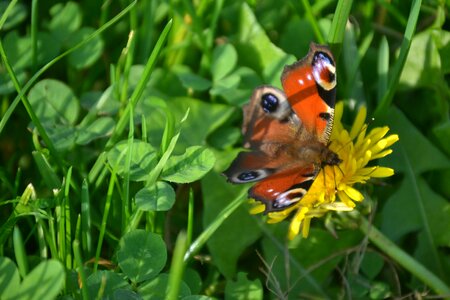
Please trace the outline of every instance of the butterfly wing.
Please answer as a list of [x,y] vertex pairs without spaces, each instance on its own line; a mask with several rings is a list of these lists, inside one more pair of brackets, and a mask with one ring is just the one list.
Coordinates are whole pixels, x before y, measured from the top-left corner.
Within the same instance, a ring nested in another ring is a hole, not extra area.
[[302,122],[308,131],[314,134],[319,141],[326,145],[330,137],[333,124],[334,110],[336,94],[336,68],[333,56],[328,47],[311,43],[310,50],[307,56],[301,60],[291,65],[286,66],[281,77],[283,88],[293,110]]
[[[333,58],[327,47],[312,44],[310,52],[304,59],[290,66],[285,67],[282,77],[282,83],[286,93],[273,87],[263,86],[256,89],[252,96],[250,103],[244,107],[244,120],[243,125],[244,145],[249,151],[240,153],[229,169],[224,172],[230,182],[236,183],[257,182],[249,191],[249,196],[266,203],[266,212],[281,210],[297,202],[305,195],[318,173],[323,161],[339,162],[337,156],[326,147],[331,131],[333,121],[335,90],[335,70]],[[332,155],[332,160],[326,157]]]

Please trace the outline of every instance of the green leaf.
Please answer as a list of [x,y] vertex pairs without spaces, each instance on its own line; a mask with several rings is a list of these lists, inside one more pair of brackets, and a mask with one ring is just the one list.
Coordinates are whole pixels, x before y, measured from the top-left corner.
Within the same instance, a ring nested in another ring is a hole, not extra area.
[[[233,276],[236,270],[238,260],[241,255],[261,234],[260,229],[255,220],[248,212],[248,206],[240,206],[231,216],[226,219],[207,242],[208,247],[211,253],[213,261],[223,275],[229,278]],[[217,214],[234,199],[242,193],[242,189],[248,188],[248,186],[234,186],[226,182],[225,178],[215,173],[211,172],[201,180],[202,186],[204,205],[204,217],[203,221],[204,227],[213,222],[217,219]]]
[[[444,274],[442,258],[436,250],[436,246],[449,244],[450,234],[446,228],[450,228],[450,203],[434,192],[422,178],[421,173],[450,167],[450,160],[435,148],[405,117],[398,109],[390,109],[387,120],[392,130],[400,135],[400,140],[393,147],[394,153],[385,159],[383,165],[389,165],[399,172],[403,173],[403,179],[393,195],[389,198],[383,207],[381,229],[389,237],[394,240],[398,240],[409,234],[419,232],[419,239],[420,254],[415,257],[437,274]],[[426,159],[422,158],[426,152]]]
[[266,68],[268,64],[277,62],[283,59],[286,55],[282,50],[273,44],[259,23],[251,9],[245,1],[240,7],[239,18],[239,25],[238,44],[236,45],[240,60],[247,62],[247,65],[260,72]]
[[434,39],[432,35],[432,31],[428,30],[417,34],[413,38],[409,52],[402,72],[400,78],[400,84],[411,86],[434,87],[439,80],[440,82],[442,74],[439,71],[441,67],[441,59]]
[[361,263],[361,269],[364,273],[365,275],[371,279],[375,279],[378,274],[383,270],[384,264],[384,259],[380,254],[376,252],[372,252],[368,251],[369,252],[364,253],[363,261]]
[[132,154],[130,167],[129,171],[127,168],[125,158],[129,150],[128,147],[128,141],[122,141],[116,144],[107,154],[108,161],[112,168],[117,168],[116,170],[119,175],[124,176],[125,172],[130,172],[130,180],[135,181],[144,181],[157,163],[156,159],[157,157],[156,152],[153,147],[149,144],[139,140],[134,140],[132,144]]
[[225,289],[225,299],[231,299],[240,300],[238,299],[247,300],[254,300],[263,299],[263,290],[262,285],[259,279],[251,280],[248,279],[246,273],[239,272],[235,281],[228,280]]
[[11,291],[12,299],[18,299],[16,300],[26,299],[30,300],[37,299],[35,300],[44,299],[55,299],[57,295],[61,292],[65,281],[65,277],[64,266],[59,261],[52,259],[42,262],[27,275],[22,282],[19,288]]
[[0,299],[14,299],[14,294],[20,290],[20,277],[19,272],[16,266],[12,260],[6,257],[0,257]]
[[135,196],[136,205],[140,210],[147,211],[166,211],[172,208],[175,201],[175,193],[171,185],[161,181],[157,181],[156,184],[149,187],[145,187],[138,191]]
[[[102,53],[104,44],[102,39],[100,35],[98,35],[80,48],[69,54],[68,59],[70,65],[77,69],[85,68],[90,66],[98,60]],[[66,42],[68,48],[72,47],[76,45],[85,39],[95,31],[95,29],[87,27],[83,27],[70,36],[69,40]]]
[[[174,98],[162,103],[167,104],[167,108],[172,112],[176,120],[181,120],[189,108],[190,110],[189,116],[183,124],[180,137],[175,149],[175,153],[180,153],[190,146],[205,144],[207,136],[222,125],[229,117],[233,113],[234,109],[228,105],[207,103],[195,99],[184,97],[186,98]],[[149,132],[148,131],[149,139],[155,146],[159,146],[166,122],[164,112],[161,108],[161,103],[155,100],[159,98],[147,98],[142,101],[140,111],[145,112],[147,124],[152,124],[152,126],[148,126]]]
[[119,266],[121,269],[135,284],[155,277],[162,270],[166,263],[167,257],[167,252],[165,244],[160,235],[142,230],[133,230],[122,237],[119,243],[119,249],[117,253],[117,258]]
[[90,299],[107,299],[113,295],[120,290],[131,290],[131,286],[124,280],[122,276],[118,274],[111,271],[102,270],[94,273],[87,278],[87,286],[90,297]]
[[187,268],[184,272],[183,276],[183,280],[188,286],[193,295],[194,294],[200,293],[202,286],[202,280],[198,272],[193,269],[189,268]]
[[28,97],[31,105],[35,112],[37,117],[41,119],[43,123],[48,122],[51,124],[60,124],[69,125],[74,124],[78,117],[79,111],[79,103],[77,98],[70,88],[64,83],[60,81],[52,79],[45,79],[38,82],[30,91]]
[[310,293],[320,298],[327,298],[327,295],[321,283],[326,281],[335,271],[339,263],[346,258],[346,252],[341,255],[335,255],[338,253],[349,248],[357,246],[361,239],[361,234],[356,231],[340,231],[338,240],[329,233],[328,231],[311,228],[308,239],[298,237],[286,245],[286,236],[289,224],[287,222],[270,225],[275,231],[275,236],[270,234],[263,238],[262,242],[263,250],[263,260],[271,277],[277,279],[268,281],[268,288],[283,291],[289,290],[290,295],[308,294]]
[[230,44],[225,44],[217,46],[214,50],[213,55],[211,69],[213,80],[216,83],[220,82],[223,78],[229,74],[235,67],[237,62],[237,53],[234,47]]
[[201,178],[212,169],[215,163],[215,157],[212,151],[207,148],[205,148],[198,146],[193,146],[186,149],[186,152],[182,155],[170,157],[162,172],[161,177],[163,179],[171,182],[182,183],[187,183],[195,181]]
[[78,134],[76,138],[76,143],[80,145],[85,145],[91,142],[92,140],[104,137],[110,135],[114,127],[115,123],[113,119],[109,117],[100,117],[92,123],[87,126],[83,127],[78,130]]
[[[168,287],[169,275],[164,273],[149,281],[143,284],[138,287],[138,291],[142,298],[146,300],[162,300],[166,299],[167,289]],[[181,284],[178,297],[181,299],[184,299],[184,297],[191,295],[189,288],[183,281]]]
[[196,91],[204,91],[210,88],[211,86],[211,81],[193,73],[192,72],[189,68],[183,68],[180,66],[175,66],[177,67],[173,70],[180,80],[184,87],[188,89],[192,89]]
[[50,13],[52,18],[48,26],[49,29],[54,36],[60,41],[66,41],[70,36],[73,33],[81,26],[82,18],[80,8],[78,4],[70,1],[64,4],[59,3],[50,8]]
[[[24,21],[28,15],[28,10],[24,3],[16,3],[9,14],[8,17],[5,22],[1,28],[2,31],[4,32],[8,31]],[[10,3],[6,1],[2,1],[1,3],[0,1],[0,12],[4,13],[7,8],[9,4]]]

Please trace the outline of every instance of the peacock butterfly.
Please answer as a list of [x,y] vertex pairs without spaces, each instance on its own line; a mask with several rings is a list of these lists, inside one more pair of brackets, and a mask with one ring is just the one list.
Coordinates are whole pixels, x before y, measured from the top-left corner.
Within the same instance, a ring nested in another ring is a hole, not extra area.
[[298,202],[305,195],[323,166],[328,165],[338,165],[341,161],[337,154],[327,148],[333,124],[335,100],[336,96],[336,65],[332,54],[327,46],[311,43],[307,56],[291,65],[285,66],[281,78],[283,90],[270,86],[261,86],[255,89],[249,103],[243,107],[244,117],[242,131],[244,138],[244,147],[249,151],[241,152],[224,174],[231,183],[238,183],[257,182],[250,190],[248,196],[265,203],[265,212],[280,211]]

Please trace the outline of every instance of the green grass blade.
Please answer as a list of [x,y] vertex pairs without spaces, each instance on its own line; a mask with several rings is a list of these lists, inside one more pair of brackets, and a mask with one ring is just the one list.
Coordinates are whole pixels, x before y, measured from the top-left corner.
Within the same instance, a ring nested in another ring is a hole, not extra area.
[[352,5],[353,0],[340,0],[337,5],[328,37],[327,41],[337,61],[338,60],[341,50],[345,32],[347,21],[349,17]]
[[217,217],[197,238],[189,247],[184,256],[184,260],[187,261],[200,250],[212,235],[222,224],[238,207],[248,199],[246,190],[243,190],[240,195],[239,195],[228,205],[219,213]]
[[23,238],[19,228],[15,225],[13,232],[13,238],[14,252],[16,260],[20,275],[21,275],[23,279],[28,273],[29,269],[27,257]]
[[82,184],[81,193],[81,241],[83,253],[90,255],[92,248],[92,243],[91,222],[91,215],[90,211],[91,211],[89,191],[89,187],[88,183],[86,179],[84,179]]
[[81,254],[80,248],[80,244],[78,240],[74,240],[73,243],[73,249],[76,265],[81,283],[82,288],[81,289],[81,295],[83,300],[88,300],[89,298],[87,287],[88,287],[86,274],[84,271],[84,267],[83,260]]
[[175,246],[172,258],[172,262],[169,274],[169,280],[167,289],[166,300],[173,300],[178,299],[178,297],[184,271],[185,264],[183,260],[183,257],[185,253],[187,244],[186,242],[187,240],[186,233],[181,231],[178,235]]
[[302,0],[302,4],[305,10],[305,15],[311,25],[318,42],[318,43],[323,44],[325,43],[325,39],[321,31],[316,18],[313,13],[311,5],[308,0]]
[[381,101],[382,97],[386,94],[388,86],[388,80],[389,58],[389,47],[388,42],[385,36],[383,36],[380,45],[378,56],[377,72],[378,78],[378,90],[377,88],[378,101]]
[[450,295],[450,287],[445,284],[442,280],[412,257],[401,249],[386,237],[376,228],[364,218],[361,218],[360,228],[368,237],[371,242],[378,247],[387,255],[393,259],[417,278],[434,290],[437,294],[446,298]]
[[100,231],[96,250],[94,266],[94,272],[96,272],[98,267],[98,262],[100,257],[100,253],[102,248],[103,240],[105,235],[107,222],[111,205],[113,192],[114,190],[114,185],[116,182],[116,172],[114,169],[111,174],[107,193],[106,200],[103,213],[102,222],[100,226]]
[[147,62],[145,66],[143,74],[134,91],[130,98],[129,103],[125,109],[115,128],[113,133],[106,145],[106,150],[113,146],[117,141],[123,132],[127,124],[130,107],[131,106],[135,107],[142,95],[149,80],[150,76],[160,52],[169,33],[172,26],[172,20],[169,20],[162,32]]
[[[10,105],[0,121],[0,133],[2,132],[7,122],[25,93],[27,93],[41,75],[45,72],[57,62],[68,55],[86,44],[99,35],[104,31],[113,25],[121,19],[126,13],[133,8],[137,1],[135,0],[129,5],[101,27],[95,31],[80,43],[61,54],[45,65],[31,77],[29,81],[25,85],[18,93],[18,94],[14,100]],[[0,42],[0,49],[4,49]]]
[[392,101],[395,92],[397,88],[401,73],[403,69],[412,41],[412,40],[417,24],[422,0],[414,0],[412,4],[406,28],[404,37],[402,43],[399,56],[395,63],[395,64],[389,77],[389,83],[387,91],[384,95],[376,109],[374,114],[375,118],[379,117],[386,112]]
[[0,20],[0,30],[1,30],[9,15],[13,9],[16,4],[17,4],[18,0],[11,0],[9,4],[5,11],[2,14]]
[[194,194],[192,188],[189,191],[188,213],[187,232],[187,245],[190,245],[192,240],[193,229],[194,223]]
[[72,241],[71,218],[71,211],[75,211],[75,208],[72,209],[71,206],[69,194],[72,172],[72,167],[70,167],[67,173],[64,188],[64,206],[61,208],[65,210],[64,216],[65,215],[64,221],[65,235],[65,245],[64,245],[66,256],[64,257],[65,265],[67,269],[72,269],[72,244],[71,246]]
[[35,72],[37,68],[37,55],[38,57],[37,48],[37,44],[38,22],[38,5],[39,0],[32,0],[31,15],[31,40],[32,48],[31,46],[32,56],[32,71]]

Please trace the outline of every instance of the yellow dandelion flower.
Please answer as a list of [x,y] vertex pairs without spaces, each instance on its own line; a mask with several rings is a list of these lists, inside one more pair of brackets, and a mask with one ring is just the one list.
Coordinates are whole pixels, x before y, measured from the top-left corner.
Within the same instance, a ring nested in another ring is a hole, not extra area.
[[[302,230],[303,238],[308,236],[310,222],[312,218],[322,216],[329,211],[351,211],[356,206],[355,202],[361,202],[364,198],[363,194],[352,186],[357,183],[365,183],[371,178],[388,177],[394,175],[394,169],[378,166],[368,166],[369,162],[389,155],[393,151],[388,148],[400,138],[395,134],[386,136],[389,130],[387,126],[374,128],[366,135],[367,127],[365,121],[367,112],[364,106],[360,109],[350,131],[346,130],[341,122],[343,111],[343,102],[338,102],[335,108],[335,116],[333,130],[331,135],[329,148],[337,154],[343,162],[337,166],[326,166],[322,168],[306,195],[298,202],[284,210],[268,213],[268,223],[277,223],[294,213],[290,225],[288,237],[292,240]],[[255,201],[250,213],[260,213],[264,211],[265,205]]]

